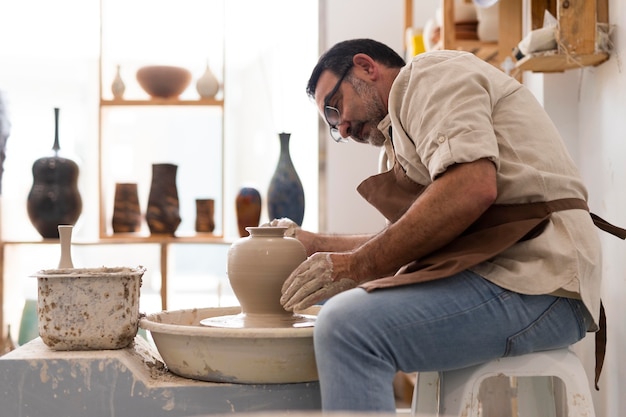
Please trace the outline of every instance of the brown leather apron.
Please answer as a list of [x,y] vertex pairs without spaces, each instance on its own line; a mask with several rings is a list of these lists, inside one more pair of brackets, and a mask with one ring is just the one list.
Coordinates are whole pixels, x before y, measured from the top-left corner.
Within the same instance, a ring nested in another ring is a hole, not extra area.
[[[587,204],[584,200],[576,198],[568,198],[551,201],[521,204],[493,205],[475,222],[456,239],[443,247],[403,267],[396,275],[378,279],[359,285],[368,291],[378,289],[418,283],[448,277],[495,257],[518,242],[530,239],[539,235],[548,223],[551,213],[564,210],[577,209],[589,211]],[[424,190],[425,186],[416,183],[409,178],[399,163],[395,161],[393,169],[373,176],[362,182],[357,189],[360,194],[392,223],[399,219]],[[604,309],[601,308],[600,325],[601,329],[596,335],[596,388],[604,356],[604,347],[606,340],[604,321]],[[599,228],[623,239],[626,239],[626,230],[612,225],[595,215],[591,214],[593,221]]]

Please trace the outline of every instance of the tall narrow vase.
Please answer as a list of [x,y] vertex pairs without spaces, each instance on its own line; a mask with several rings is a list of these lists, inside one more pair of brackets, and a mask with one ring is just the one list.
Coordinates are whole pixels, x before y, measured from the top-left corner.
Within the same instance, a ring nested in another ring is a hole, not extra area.
[[111,90],[113,95],[113,98],[118,100],[123,98],[126,87],[121,76],[121,69],[120,65],[117,65],[116,70],[116,74],[114,78],[113,82],[111,86]]
[[78,165],[70,159],[59,156],[59,109],[55,107],[55,132],[52,156],[37,159],[32,166],[33,184],[27,198],[27,210],[30,221],[43,238],[59,238],[58,225],[74,225],[82,212],[82,200],[77,185],[79,170]]
[[268,212],[270,220],[278,218],[286,217],[301,225],[304,217],[305,201],[302,184],[291,159],[289,147],[290,137],[290,133],[279,133],[280,145],[280,153],[277,165],[269,186],[267,198]]
[[152,179],[146,215],[146,221],[152,234],[168,234],[173,235],[181,222],[181,218],[179,212],[179,201],[176,181],[177,169],[177,165],[166,163],[152,164]]

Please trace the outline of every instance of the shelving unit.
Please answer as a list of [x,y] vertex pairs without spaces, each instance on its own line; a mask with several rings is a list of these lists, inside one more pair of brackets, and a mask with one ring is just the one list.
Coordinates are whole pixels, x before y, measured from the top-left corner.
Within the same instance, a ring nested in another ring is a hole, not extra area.
[[[524,37],[523,20],[525,13],[529,16],[529,31],[541,28],[546,10],[558,19],[558,26],[556,35],[558,46],[557,50],[532,54],[516,62],[515,66],[519,71],[550,72],[560,72],[570,69],[599,65],[609,59],[609,53],[598,50],[598,24],[609,24],[608,0],[500,0],[499,5],[499,31],[498,42],[485,42],[456,39],[454,11],[455,0],[442,0],[443,25],[441,29],[443,49],[465,50],[473,53],[500,69],[506,57],[512,57],[512,50]],[[413,13],[413,0],[405,0],[405,29],[412,26],[412,18],[408,15]]]
[[[157,245],[159,249],[161,282],[161,308],[167,310],[169,251],[173,245],[198,244],[202,245],[229,244],[223,237],[224,225],[224,147],[223,140],[224,112],[223,87],[214,99],[200,98],[195,89],[195,82],[203,70],[207,59],[220,80],[224,80],[224,28],[220,26],[220,19],[202,24],[190,22],[188,34],[162,33],[168,19],[200,19],[195,15],[220,16],[219,11],[206,9],[212,7],[224,7],[222,0],[184,0],[173,9],[167,2],[145,0],[138,2],[143,5],[131,11],[131,4],[120,0],[101,0],[101,24],[99,66],[100,70],[99,135],[98,143],[99,159],[98,173],[99,189],[99,240],[93,244],[124,245]],[[174,236],[150,234],[144,221],[141,232],[131,234],[114,234],[111,227],[114,188],[116,182],[137,182],[139,189],[140,203],[145,214],[151,179],[151,164],[163,162],[179,165],[177,180],[183,222]],[[140,89],[133,75],[143,65],[175,65],[188,68],[194,75],[189,87],[178,98],[168,99],[151,98]],[[216,229],[214,234],[195,233],[191,226],[195,217],[194,198],[214,198]],[[126,92],[123,99],[114,99],[110,89],[114,69],[117,65],[126,70],[125,76]],[[210,51],[211,56],[201,60],[202,65],[194,65],[196,57],[208,51],[201,50],[209,40],[222,51]],[[147,20],[140,14],[149,12],[151,16]],[[169,15],[177,9],[179,15]],[[203,28],[210,28],[210,32],[202,32]],[[125,33],[125,38],[118,37],[119,33]],[[139,136],[150,135],[148,140]],[[195,41],[195,51],[191,41]],[[187,125],[196,126],[192,130]]]
[[443,49],[463,50],[471,52],[484,60],[501,69],[503,63],[506,58],[511,56],[511,52],[522,38],[522,6],[523,0],[512,0],[500,1],[498,6],[499,22],[506,22],[506,25],[499,25],[498,42],[491,42],[473,41],[456,39],[455,30],[455,8],[454,6],[455,0],[443,0],[443,25],[441,29]]
[[596,66],[609,59],[609,53],[598,50],[598,24],[608,24],[609,20],[608,9],[608,0],[552,0],[548,2],[540,2],[535,0],[531,2],[531,20],[532,30],[542,27],[544,14],[547,9],[552,15],[557,17],[558,25],[556,37],[558,46],[558,50],[539,53],[526,57],[517,62],[517,68],[536,72],[558,72],[588,66]]
[[[93,81],[99,83],[98,119],[98,164],[81,168],[97,171],[99,203],[98,236],[84,239],[74,238],[72,244],[79,251],[98,251],[107,246],[131,253],[140,250],[150,252],[149,258],[159,260],[148,266],[151,272],[160,274],[160,300],[162,310],[168,309],[168,289],[169,273],[176,258],[171,260],[173,248],[186,250],[201,245],[211,251],[221,253],[231,244],[224,236],[223,143],[224,97],[223,87],[214,99],[200,98],[195,89],[195,82],[204,70],[208,59],[219,80],[224,80],[224,36],[223,19],[212,22],[198,21],[223,13],[224,0],[182,0],[172,7],[172,3],[164,0],[140,0],[128,3],[122,0],[100,0],[100,50],[98,55],[99,77]],[[140,188],[140,203],[145,213],[150,184],[151,164],[159,162],[179,163],[181,211],[185,205],[189,210],[181,216],[186,225],[173,236],[150,236],[144,221],[143,229],[135,234],[113,234],[111,226],[114,182],[137,182]],[[178,99],[152,99],[141,90],[134,77],[135,71],[142,65],[162,64],[185,66],[193,73],[192,80],[186,91]],[[36,253],[44,252],[53,257],[60,242],[55,239],[2,240],[0,233],[0,300],[5,300],[4,281],[15,266],[6,264],[15,252]],[[214,234],[195,233],[192,226],[195,219],[195,198],[215,198],[216,230]],[[195,45],[204,45],[205,49],[194,48],[189,41],[172,39],[168,49],[169,39],[163,40],[162,36],[173,36],[158,19],[156,10],[163,7],[165,19],[183,18],[190,23],[187,32],[174,35],[195,36],[192,32],[208,28],[216,32],[196,35]],[[127,89],[123,99],[114,99],[110,90],[115,64],[121,64],[126,70],[124,79]],[[142,124],[156,125],[141,142],[135,133],[119,134]],[[204,127],[181,132],[181,126],[164,124],[168,118],[180,119],[183,126],[191,119]],[[125,28],[140,41],[134,45],[131,38],[110,42],[110,34]],[[189,189],[189,179],[194,173],[202,177],[200,188]],[[5,317],[0,307],[0,341],[4,342],[6,328]],[[136,265],[146,262],[142,257],[129,256]],[[124,52],[118,46],[128,43],[131,50]],[[203,9],[198,13],[189,13],[194,7]],[[12,336],[16,337],[19,329],[12,328]],[[217,5],[215,9],[207,12],[211,4]],[[207,43],[218,45],[215,51]],[[152,152],[159,147],[163,148],[163,152]],[[223,269],[221,264],[215,268],[218,272]],[[120,153],[120,142],[124,147]],[[179,159],[171,162],[170,157]],[[190,163],[185,162],[188,155]]]

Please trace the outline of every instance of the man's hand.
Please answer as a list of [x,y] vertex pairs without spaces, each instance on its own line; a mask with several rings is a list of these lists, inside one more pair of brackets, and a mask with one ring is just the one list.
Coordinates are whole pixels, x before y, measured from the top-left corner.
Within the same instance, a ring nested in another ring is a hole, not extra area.
[[284,236],[289,237],[295,237],[296,231],[300,228],[297,223],[288,218],[281,218],[279,219],[274,219],[267,223],[262,224],[261,227],[286,227],[287,229],[285,232]]
[[330,253],[319,252],[312,255],[295,269],[283,284],[282,291],[281,303],[287,311],[302,310],[322,301],[326,300],[334,295],[357,286],[357,282],[350,278],[340,278],[333,273],[333,264]]

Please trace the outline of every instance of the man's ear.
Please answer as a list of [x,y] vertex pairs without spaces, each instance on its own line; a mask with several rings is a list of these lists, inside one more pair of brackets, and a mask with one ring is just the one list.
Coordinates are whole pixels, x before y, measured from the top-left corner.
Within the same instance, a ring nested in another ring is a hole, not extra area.
[[378,79],[379,73],[378,63],[372,59],[369,55],[363,53],[359,53],[353,56],[353,63],[355,67],[355,75],[357,75],[361,78],[366,78],[372,80]]

